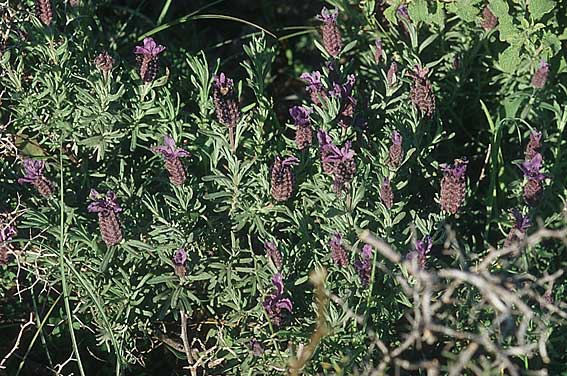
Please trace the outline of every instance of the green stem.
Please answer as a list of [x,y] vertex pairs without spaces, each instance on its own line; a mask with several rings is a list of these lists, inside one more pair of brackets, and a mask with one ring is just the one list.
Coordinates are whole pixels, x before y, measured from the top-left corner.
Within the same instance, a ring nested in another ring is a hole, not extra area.
[[64,208],[65,210],[64,197],[63,160],[62,153],[63,147],[61,142],[59,161],[60,173],[60,185],[59,189],[60,199],[60,222],[59,245],[59,266],[63,293],[64,303],[73,349],[81,376],[85,376],[85,375],[77,343],[73,326],[72,312],[70,307],[69,298],[69,290],[68,288],[65,270],[64,249],[64,244],[66,235],[65,233]]

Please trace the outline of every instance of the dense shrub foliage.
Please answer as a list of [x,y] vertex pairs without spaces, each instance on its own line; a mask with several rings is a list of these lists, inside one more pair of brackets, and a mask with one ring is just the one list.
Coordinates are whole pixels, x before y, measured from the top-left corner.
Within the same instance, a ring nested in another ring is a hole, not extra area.
[[0,5],[0,285],[2,289],[0,367],[11,374],[287,374],[528,374],[529,370],[556,375],[567,372],[565,255],[567,199],[565,50],[566,4],[550,0],[360,1],[294,2],[253,1],[213,2],[19,1],[1,0]]

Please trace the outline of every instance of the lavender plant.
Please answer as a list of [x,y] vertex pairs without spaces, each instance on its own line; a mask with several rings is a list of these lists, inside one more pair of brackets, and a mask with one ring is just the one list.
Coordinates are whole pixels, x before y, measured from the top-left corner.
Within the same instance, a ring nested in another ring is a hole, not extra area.
[[[4,296],[0,315],[12,324],[0,329],[0,373],[123,374],[186,373],[193,374],[369,374],[562,374],[567,363],[563,349],[566,313],[562,246],[565,240],[565,107],[562,4],[552,1],[365,1],[291,2],[284,5],[265,0],[253,3],[245,15],[239,2],[208,4],[166,1],[119,5],[109,2],[0,1],[0,214],[0,236],[0,287]],[[27,193],[19,182],[32,185],[40,195]],[[191,156],[189,173],[181,159]],[[171,185],[163,184],[164,166]],[[105,187],[102,195],[89,187]]]

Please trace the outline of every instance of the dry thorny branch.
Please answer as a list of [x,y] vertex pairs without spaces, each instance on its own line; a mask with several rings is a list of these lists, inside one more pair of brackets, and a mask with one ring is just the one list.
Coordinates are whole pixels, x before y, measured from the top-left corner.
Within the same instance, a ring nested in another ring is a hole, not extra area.
[[[479,375],[488,370],[496,370],[513,375],[521,375],[516,357],[531,358],[538,356],[542,363],[549,363],[546,341],[550,333],[549,323],[553,320],[567,318],[565,302],[552,303],[550,292],[555,281],[562,276],[563,270],[541,277],[524,274],[507,274],[494,266],[497,262],[506,267],[505,256],[517,255],[524,247],[534,245],[545,239],[556,239],[565,243],[567,239],[567,229],[553,230],[541,228],[536,232],[522,241],[500,249],[489,249],[487,254],[468,269],[420,269],[416,261],[406,260],[387,244],[366,231],[359,236],[361,240],[371,245],[390,262],[400,266],[388,267],[386,262],[377,265],[381,270],[396,279],[405,295],[413,302],[413,308],[406,317],[411,327],[405,338],[400,338],[401,343],[392,349],[373,333],[368,333],[373,340],[372,348],[377,347],[382,354],[377,368],[372,369],[372,374],[381,375],[393,367],[398,375],[402,370],[426,369],[428,375],[438,375],[444,366],[450,375],[461,375],[466,368],[470,373]],[[412,351],[421,352],[425,345],[442,344],[445,350],[458,351],[458,355],[451,359],[435,358],[415,362],[403,356]],[[358,322],[362,323],[364,319],[343,306]],[[335,296],[330,296],[334,302],[342,305],[342,300]],[[543,364],[536,374],[546,374]],[[470,306],[469,312],[462,309]]]

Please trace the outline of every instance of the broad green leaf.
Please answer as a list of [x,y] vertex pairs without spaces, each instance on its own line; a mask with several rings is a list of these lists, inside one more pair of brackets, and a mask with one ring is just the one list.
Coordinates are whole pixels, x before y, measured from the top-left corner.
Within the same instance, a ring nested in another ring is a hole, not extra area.
[[489,3],[489,8],[498,19],[499,23],[501,22],[503,18],[510,17],[508,13],[509,11],[509,7],[506,1],[502,0],[490,0]]
[[535,22],[539,20],[546,14],[550,12],[555,8],[555,4],[553,0],[531,0],[528,7],[531,15]]
[[499,54],[499,58],[498,65],[501,70],[507,73],[514,73],[516,70],[520,62],[520,46],[515,45],[511,45],[503,52]]
[[423,0],[415,0],[408,4],[408,10],[412,21],[417,22],[428,22],[429,18],[429,15],[427,1]]
[[462,19],[467,22],[474,22],[476,18],[479,13],[479,5],[478,7],[479,0],[458,0],[455,2],[450,4],[450,8],[452,12]]

